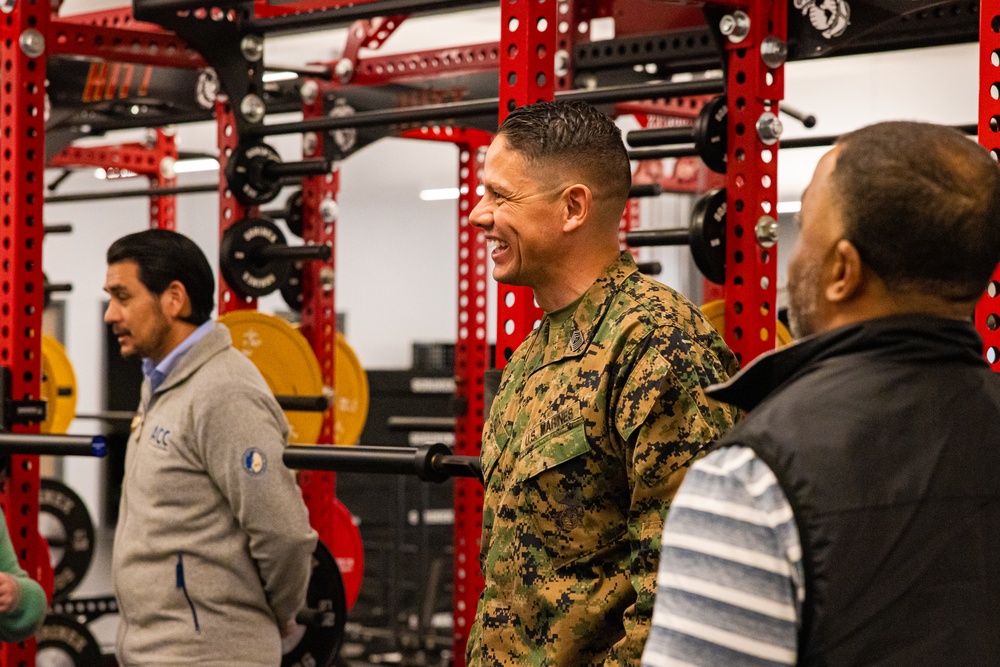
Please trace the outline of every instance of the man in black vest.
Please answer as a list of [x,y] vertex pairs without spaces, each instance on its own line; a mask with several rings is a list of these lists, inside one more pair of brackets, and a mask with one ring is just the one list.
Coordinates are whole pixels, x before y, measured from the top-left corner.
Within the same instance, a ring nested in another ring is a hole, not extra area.
[[875,665],[887,667],[1000,665],[1000,379],[983,359],[983,341],[969,319],[985,287],[992,313],[1000,304],[1000,285],[989,281],[1000,259],[1000,170],[984,149],[952,129],[921,123],[895,122],[873,125],[847,135],[821,159],[802,201],[799,238],[789,264],[790,319],[800,343],[764,356],[709,394],[751,412],[748,418],[722,438],[711,453],[691,468],[675,499],[665,527],[653,627],[643,658],[643,665]]

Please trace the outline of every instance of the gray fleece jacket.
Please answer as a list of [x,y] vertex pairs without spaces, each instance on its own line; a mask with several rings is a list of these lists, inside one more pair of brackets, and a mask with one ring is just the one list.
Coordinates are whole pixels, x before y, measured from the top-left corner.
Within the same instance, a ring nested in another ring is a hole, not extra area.
[[304,605],[316,535],[309,525],[307,511],[292,472],[283,465],[282,454],[287,441],[288,423],[255,365],[231,346],[229,330],[220,325],[190,348],[152,396],[148,379],[143,383],[141,403],[127,448],[124,485],[113,553],[113,580],[120,611],[116,656],[122,665],[268,666],[275,667],[281,660],[279,629]]

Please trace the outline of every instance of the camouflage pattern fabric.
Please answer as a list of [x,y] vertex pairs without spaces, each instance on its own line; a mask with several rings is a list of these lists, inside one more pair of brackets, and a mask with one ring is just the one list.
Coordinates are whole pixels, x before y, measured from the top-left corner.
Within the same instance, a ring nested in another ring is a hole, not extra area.
[[571,316],[555,327],[549,317],[518,347],[506,368],[484,432],[482,455],[485,484],[481,562],[486,584],[467,646],[468,665],[639,665],[651,621],[663,524],[669,503],[693,458],[734,423],[735,409],[706,398],[704,388],[725,380],[738,369],[735,357],[697,308],[669,288],[639,274],[629,253],[623,253],[582,297]]

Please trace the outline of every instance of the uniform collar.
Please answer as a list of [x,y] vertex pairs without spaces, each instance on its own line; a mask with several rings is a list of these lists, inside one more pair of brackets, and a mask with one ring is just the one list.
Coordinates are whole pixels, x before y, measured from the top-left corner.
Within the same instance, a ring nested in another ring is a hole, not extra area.
[[573,313],[555,326],[546,314],[533,338],[525,367],[530,374],[548,365],[564,359],[583,356],[590,344],[606,311],[626,280],[638,270],[631,253],[623,252],[587,290],[579,300]]

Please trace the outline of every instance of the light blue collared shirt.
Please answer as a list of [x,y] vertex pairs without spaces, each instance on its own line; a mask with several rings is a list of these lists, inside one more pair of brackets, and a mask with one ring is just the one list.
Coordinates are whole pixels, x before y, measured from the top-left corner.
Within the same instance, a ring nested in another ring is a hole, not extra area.
[[151,384],[151,393],[157,389],[177,365],[185,353],[208,333],[214,329],[216,324],[214,320],[210,319],[196,329],[158,364],[154,367],[152,361],[148,358],[143,358],[142,365],[144,375],[150,378]]

